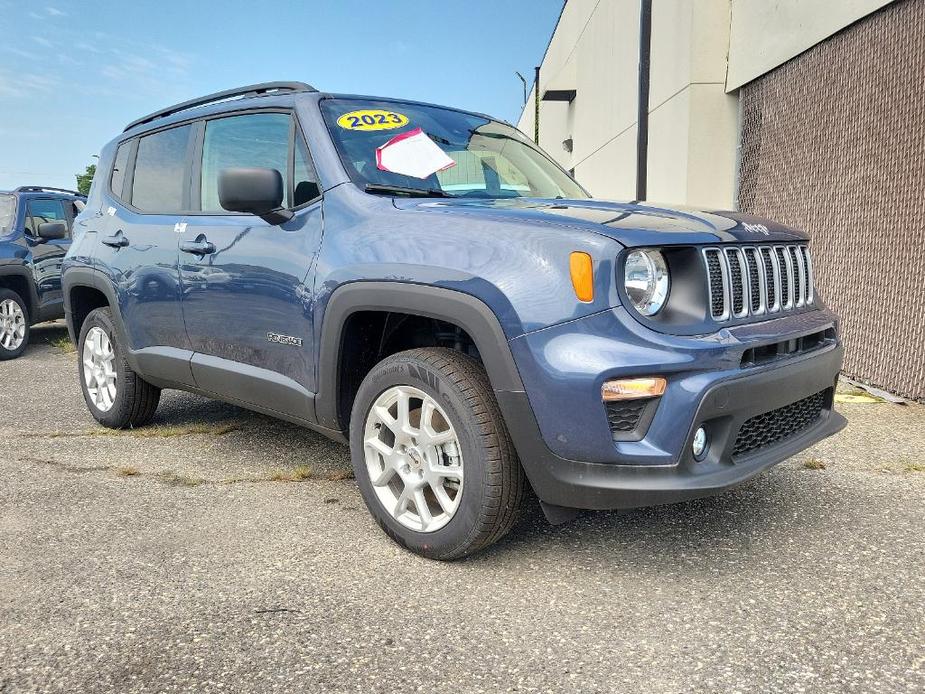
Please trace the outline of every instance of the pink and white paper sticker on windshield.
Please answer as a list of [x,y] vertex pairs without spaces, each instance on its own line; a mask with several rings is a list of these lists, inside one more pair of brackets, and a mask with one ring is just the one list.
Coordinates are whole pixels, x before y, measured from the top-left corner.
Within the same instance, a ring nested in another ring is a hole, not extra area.
[[420,179],[425,179],[433,174],[453,167],[457,164],[432,140],[419,127],[391,139],[376,150],[377,169]]

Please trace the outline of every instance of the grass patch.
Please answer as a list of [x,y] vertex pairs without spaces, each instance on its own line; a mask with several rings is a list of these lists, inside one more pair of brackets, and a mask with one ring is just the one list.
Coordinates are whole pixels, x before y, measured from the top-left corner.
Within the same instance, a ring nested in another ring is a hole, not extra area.
[[65,354],[76,354],[76,347],[67,336],[63,336],[49,340],[49,344],[60,351]]
[[904,466],[905,472],[912,473],[925,473],[925,464],[919,463],[909,463]]
[[270,480],[276,482],[298,482],[312,478],[313,473],[311,468],[307,466],[298,466],[290,470],[276,470],[271,473]]
[[341,481],[355,478],[352,470],[338,470],[333,472],[332,472],[327,476],[327,480],[332,481]]
[[123,436],[130,436],[138,438],[168,438],[195,435],[223,436],[240,428],[238,424],[231,423],[219,424],[201,424],[166,426],[159,426],[136,429],[121,430],[102,427],[87,430],[83,432],[54,432],[47,434],[50,438],[90,437]]
[[821,459],[815,458],[811,458],[803,461],[802,466],[803,468],[811,470],[822,470],[826,469],[826,465]]
[[140,475],[141,471],[137,467],[131,466],[122,466],[116,469],[116,474],[120,476],[127,477],[131,477]]
[[167,438],[192,435],[200,435],[223,436],[239,428],[238,424],[195,424],[193,425],[163,426],[130,430],[129,434],[141,438]]

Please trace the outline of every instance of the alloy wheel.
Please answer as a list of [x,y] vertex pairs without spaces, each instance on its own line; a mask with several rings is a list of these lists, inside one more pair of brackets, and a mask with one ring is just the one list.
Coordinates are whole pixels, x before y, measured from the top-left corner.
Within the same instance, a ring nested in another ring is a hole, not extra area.
[[20,305],[12,299],[6,299],[0,302],[0,347],[11,352],[17,350],[22,344],[25,338],[26,328],[26,322],[25,315]]
[[367,414],[364,431],[364,451],[367,470],[375,493],[387,512],[404,527],[419,532],[433,532],[447,525],[459,508],[463,489],[463,463],[459,439],[445,412],[429,394],[410,386],[394,386],[382,392]]
[[115,356],[111,340],[104,330],[98,327],[93,327],[88,332],[85,339],[82,355],[84,378],[88,394],[95,407],[102,412],[107,412],[112,408],[117,394],[115,362]]

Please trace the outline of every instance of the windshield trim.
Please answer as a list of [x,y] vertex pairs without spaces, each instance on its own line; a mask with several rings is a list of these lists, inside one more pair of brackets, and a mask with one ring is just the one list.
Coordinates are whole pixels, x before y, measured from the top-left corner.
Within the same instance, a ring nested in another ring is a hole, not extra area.
[[[351,183],[369,196],[377,194],[365,190],[368,181],[355,175],[351,168],[344,162],[334,134],[332,124],[328,122],[322,103],[326,101],[383,102],[393,104],[438,109],[478,118],[482,118],[492,123],[510,128],[523,138],[522,144],[538,154],[553,167],[565,176],[589,199],[594,199],[589,191],[581,184],[560,164],[528,136],[511,123],[483,113],[445,105],[391,97],[331,94],[326,94],[317,100],[318,109],[323,124],[337,155],[339,161]],[[527,198],[531,196],[513,196],[487,197],[479,199],[500,199]],[[445,191],[448,198],[461,198],[450,191]],[[400,197],[416,197],[409,195],[403,195]],[[433,197],[423,195],[419,197]]]

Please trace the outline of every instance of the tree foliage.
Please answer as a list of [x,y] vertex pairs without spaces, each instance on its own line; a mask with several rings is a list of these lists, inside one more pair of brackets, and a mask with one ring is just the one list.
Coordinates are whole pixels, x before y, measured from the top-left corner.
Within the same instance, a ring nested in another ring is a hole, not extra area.
[[77,186],[78,192],[85,196],[89,194],[90,189],[96,169],[96,164],[89,164],[86,168],[84,173],[80,174],[81,173],[76,174]]

